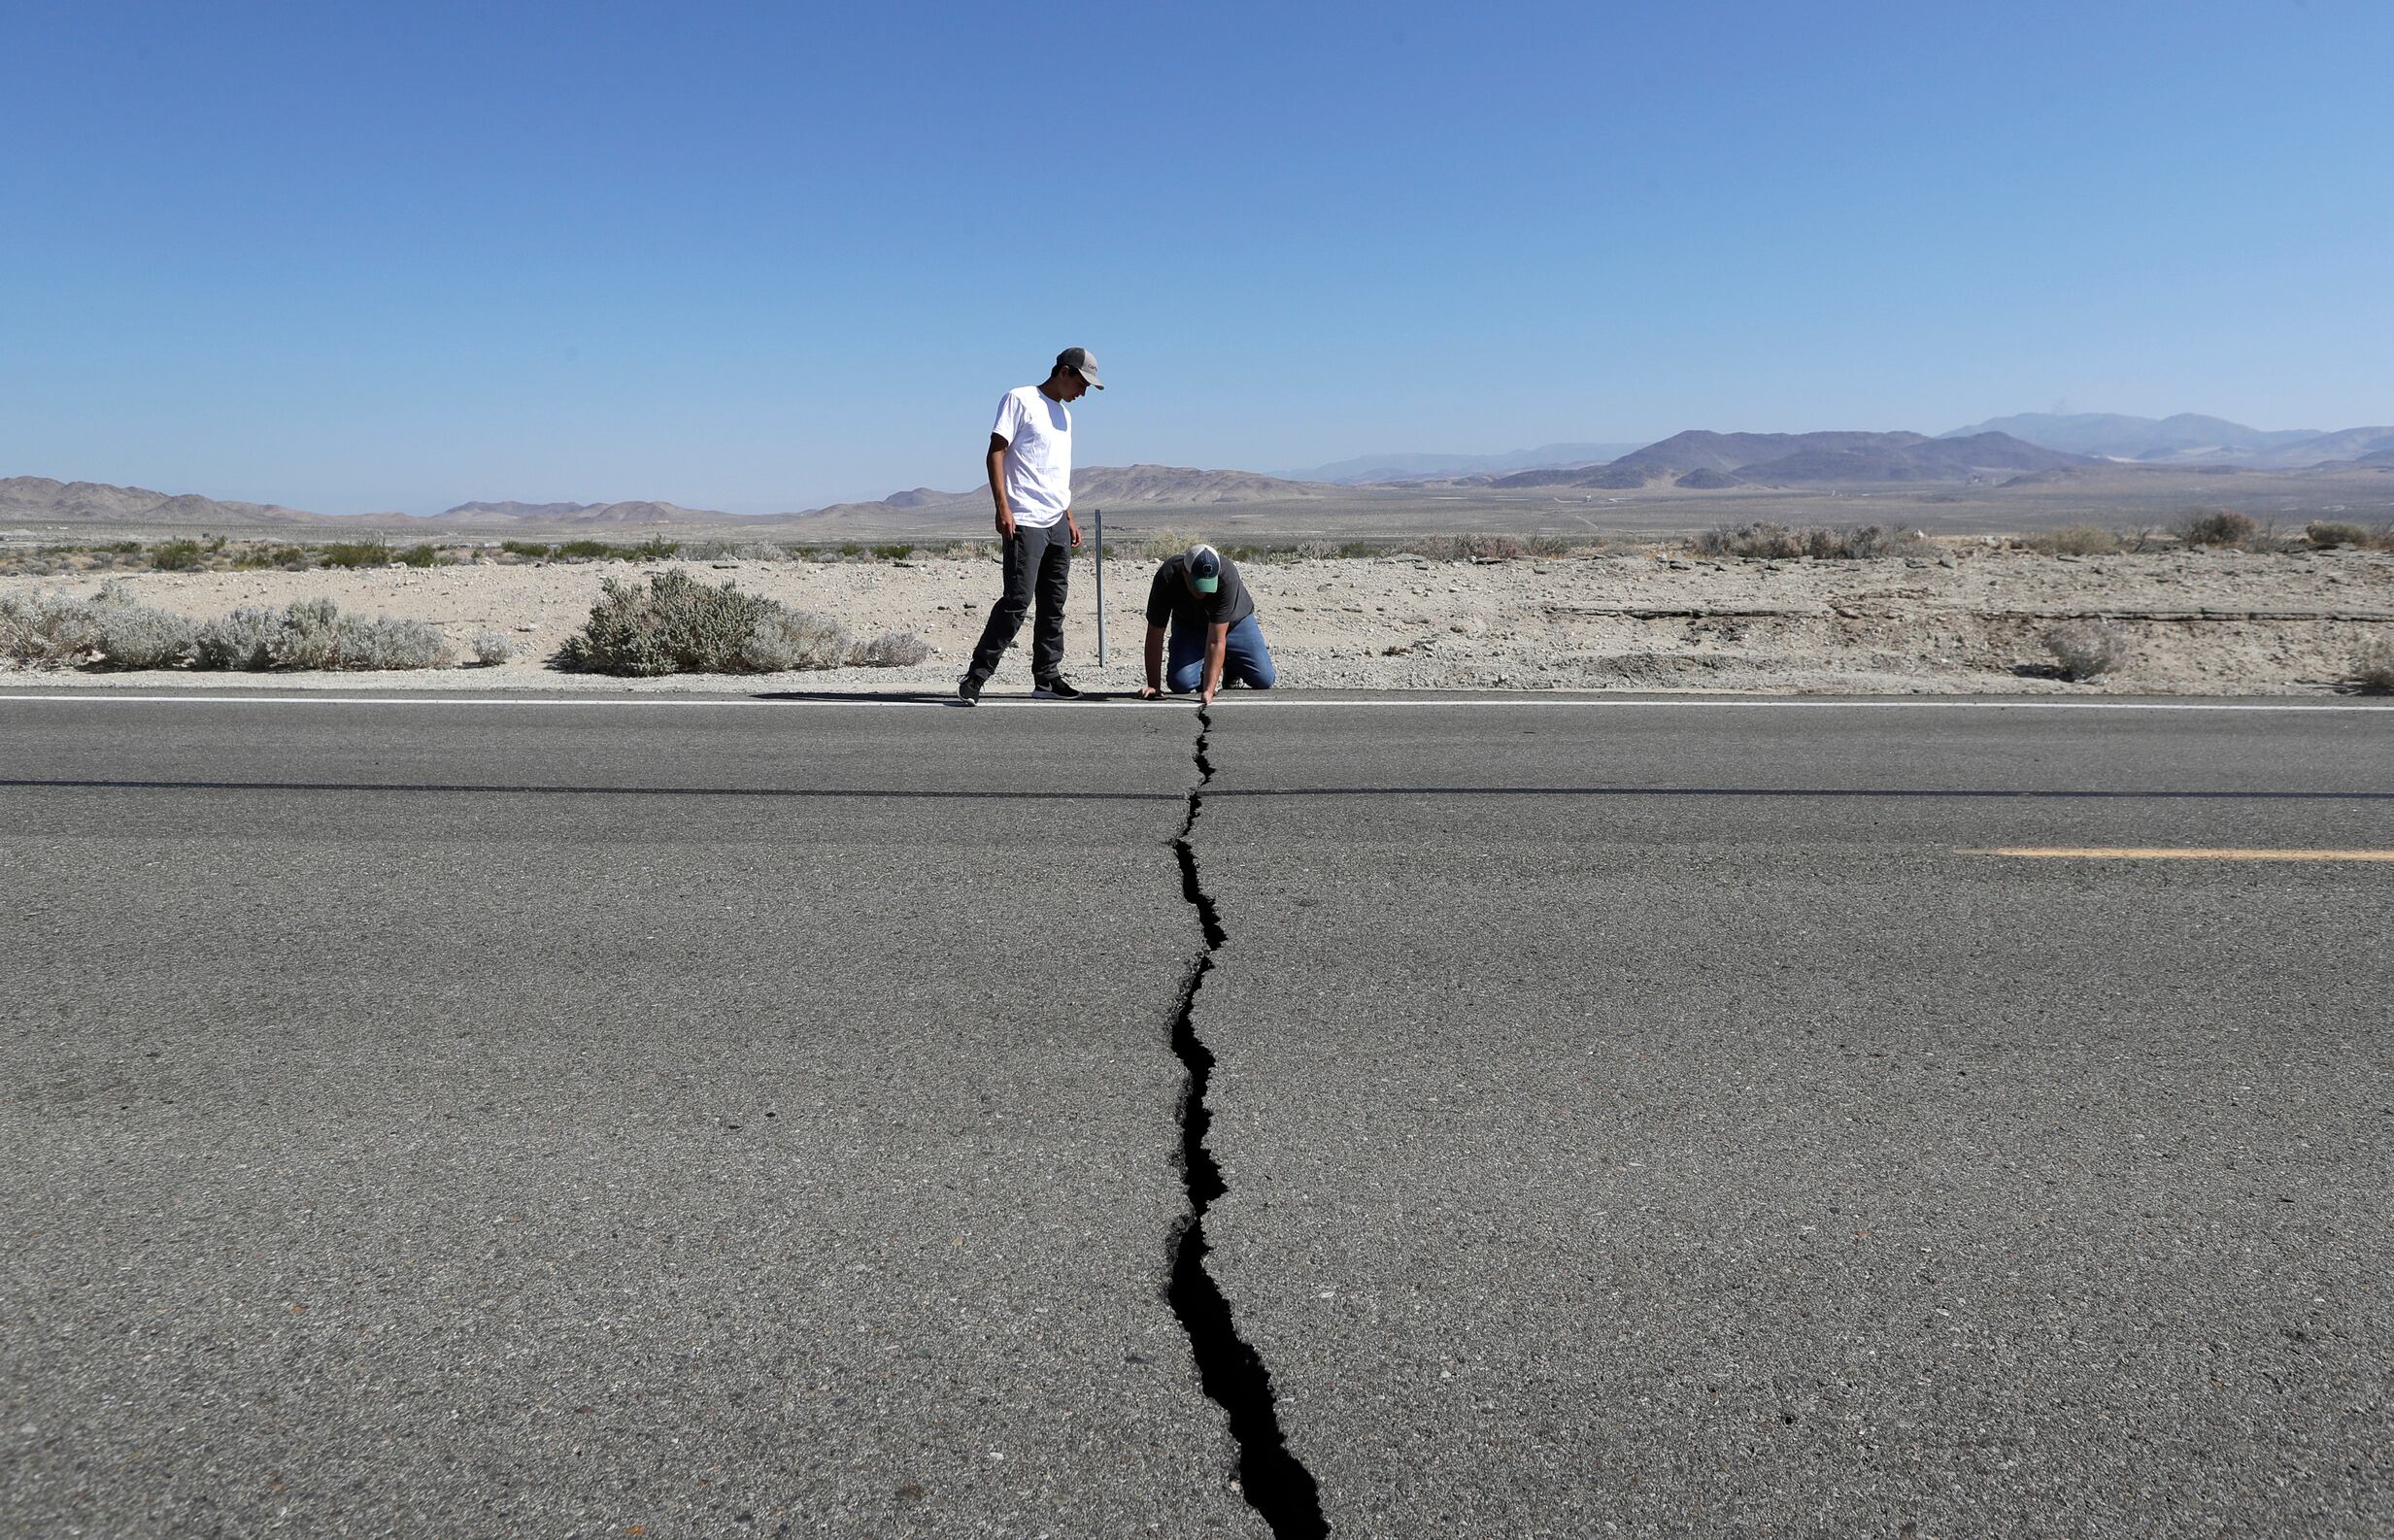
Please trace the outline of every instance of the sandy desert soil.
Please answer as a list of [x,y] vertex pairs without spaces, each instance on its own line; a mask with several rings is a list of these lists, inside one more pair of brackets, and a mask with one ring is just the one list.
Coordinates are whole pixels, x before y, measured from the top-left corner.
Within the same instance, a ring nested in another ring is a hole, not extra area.
[[[2341,687],[2365,644],[2394,635],[2394,553],[2346,550],[2280,554],[2195,551],[2077,558],[2036,555],[1954,542],[1942,555],[1848,562],[1718,560],[1661,554],[1442,563],[1409,555],[1259,563],[1244,568],[1286,686],[1363,688],[1681,689],[1838,692],[2324,693]],[[893,562],[715,561],[455,566],[431,569],[130,575],[136,600],[201,618],[243,606],[328,594],[346,608],[433,621],[460,645],[485,628],[506,632],[518,645],[518,659],[500,666],[377,674],[258,675],[0,668],[7,686],[393,688],[950,690],[998,588],[993,560],[931,558]],[[933,660],[918,668],[626,681],[558,672],[547,661],[587,614],[604,577],[630,578],[673,564],[833,616],[861,635],[911,630],[930,643]],[[1092,565],[1077,563],[1067,638],[1072,674],[1091,688],[1135,686],[1150,563],[1108,557],[1106,599],[1108,665],[1098,667]],[[2131,655],[2123,670],[2087,685],[2051,678],[2040,637],[2074,617],[2105,617],[2126,634]],[[6,577],[0,592],[48,587],[87,594],[98,580]],[[1028,661],[1018,646],[992,691],[1028,689]]]

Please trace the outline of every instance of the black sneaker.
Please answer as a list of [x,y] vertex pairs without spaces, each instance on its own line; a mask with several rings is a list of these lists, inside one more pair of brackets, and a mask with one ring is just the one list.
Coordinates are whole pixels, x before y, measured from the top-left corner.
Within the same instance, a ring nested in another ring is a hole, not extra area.
[[1060,676],[1035,686],[1033,692],[1034,698],[1051,699],[1074,699],[1082,697],[1083,692],[1067,680]]
[[969,673],[961,679],[957,690],[961,704],[966,707],[977,706],[983,683],[980,679]]

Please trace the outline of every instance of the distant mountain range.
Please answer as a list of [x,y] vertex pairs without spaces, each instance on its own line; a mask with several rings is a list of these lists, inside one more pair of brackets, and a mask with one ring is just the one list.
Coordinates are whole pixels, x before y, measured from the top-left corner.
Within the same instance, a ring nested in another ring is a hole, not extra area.
[[2394,426],[2369,426],[2327,432],[2314,429],[2261,430],[2214,417],[2184,413],[2159,419],[2113,414],[2024,414],[1991,419],[1943,434],[1948,440],[1998,431],[2051,450],[2097,458],[2157,464],[2240,464],[2265,468],[2296,469],[2356,457],[2394,446]]
[[[2083,414],[2006,417],[1934,438],[1914,432],[1721,433],[1695,429],[1638,448],[1600,443],[1555,445],[1500,455],[1376,456],[1315,468],[1339,480],[1299,480],[1241,471],[1146,465],[1085,468],[1073,478],[1077,503],[1118,509],[1198,509],[1322,502],[1425,494],[1389,482],[1426,482],[1430,490],[1677,487],[1685,489],[2065,479],[2127,475],[2138,467],[2338,471],[2394,469],[2394,426],[2266,432],[2192,414],[2160,419]],[[0,520],[205,530],[285,525],[355,530],[702,527],[802,531],[852,524],[918,530],[977,529],[987,518],[988,492],[916,487],[876,500],[783,514],[741,516],[651,500],[593,503],[474,500],[426,518],[394,513],[332,517],[286,507],[42,477],[0,478]],[[1489,463],[1569,455],[1568,461],[1490,475]]]
[[1641,447],[1637,441],[1549,444],[1538,448],[1493,454],[1450,454],[1396,452],[1367,455],[1286,473],[1289,480],[1352,485],[1484,475],[1493,477],[1525,470],[1601,464]]
[[305,523],[321,520],[323,517],[277,505],[214,500],[193,494],[169,494],[142,488],[83,482],[63,483],[44,477],[0,478],[0,518],[112,523],[197,524],[210,520],[239,524]]
[[1624,489],[1669,483],[1698,489],[1716,489],[1742,485],[1856,484],[1992,480],[2087,462],[2084,457],[2048,450],[2001,432],[1937,439],[1913,432],[1821,432],[1803,434],[1725,434],[1701,430],[1685,432],[1624,455],[1591,471],[1542,470],[1495,479],[1490,485],[1498,488],[1556,486]]
[[[280,525],[484,528],[624,528],[673,526],[780,526],[835,521],[845,515],[888,515],[927,528],[969,517],[976,525],[990,507],[986,488],[948,492],[921,486],[878,500],[792,513],[743,517],[658,501],[573,502],[471,501],[433,515],[329,516],[284,507],[37,477],[0,479],[0,520],[207,528]],[[1156,506],[1189,507],[1301,501],[1335,494],[1337,488],[1239,471],[1137,465],[1084,468],[1073,477],[1076,503],[1112,507]]]

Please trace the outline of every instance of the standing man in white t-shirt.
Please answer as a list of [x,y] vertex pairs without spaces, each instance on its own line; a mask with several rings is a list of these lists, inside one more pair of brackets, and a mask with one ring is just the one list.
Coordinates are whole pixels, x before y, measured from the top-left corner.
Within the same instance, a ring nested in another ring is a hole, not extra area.
[[1060,352],[1045,384],[1009,390],[999,404],[987,450],[987,467],[1003,561],[1003,592],[992,611],[957,694],[964,705],[974,706],[1036,597],[1031,667],[1036,697],[1072,698],[1082,693],[1062,676],[1064,608],[1072,551],[1081,545],[1081,533],[1071,512],[1071,419],[1068,404],[1100,385],[1095,359],[1081,347]]

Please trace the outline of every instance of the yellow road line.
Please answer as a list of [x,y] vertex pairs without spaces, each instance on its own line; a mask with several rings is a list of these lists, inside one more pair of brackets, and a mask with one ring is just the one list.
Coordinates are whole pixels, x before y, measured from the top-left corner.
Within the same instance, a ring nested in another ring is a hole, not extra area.
[[2277,849],[2239,848],[2019,848],[1965,849],[1958,854],[2045,859],[2281,860],[2286,861],[2394,861],[2394,850]]

